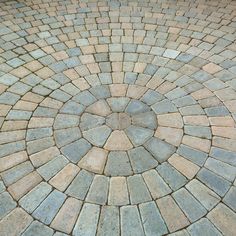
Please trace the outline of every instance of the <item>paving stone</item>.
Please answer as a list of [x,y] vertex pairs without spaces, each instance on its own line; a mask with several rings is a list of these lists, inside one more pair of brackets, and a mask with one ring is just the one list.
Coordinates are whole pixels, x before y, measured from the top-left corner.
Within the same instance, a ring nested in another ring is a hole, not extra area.
[[32,214],[34,217],[35,218],[39,220],[45,224],[50,224],[62,205],[66,198],[66,195],[56,190],[55,190],[47,196],[47,197]]
[[5,192],[4,192],[0,194],[0,202],[1,206],[0,213],[0,219],[1,219],[16,207],[17,205],[12,198],[9,193]]
[[94,176],[93,174],[85,170],[81,170],[79,173],[72,182],[71,184],[66,191],[66,195],[67,194],[73,197],[77,198],[81,200],[84,200],[86,195],[93,180]]
[[68,115],[62,114],[58,114],[55,120],[54,124],[54,128],[56,129],[60,129],[74,127],[78,125],[79,123],[79,117],[74,115]]
[[127,178],[128,187],[130,195],[131,203],[132,204],[136,204],[148,201],[152,200],[151,199],[151,197],[143,179],[141,175],[135,175]]
[[55,147],[51,147],[40,152],[34,154],[30,156],[30,159],[32,163],[36,168],[46,163],[51,160],[55,157],[59,155],[60,153],[57,147],[53,146]]
[[130,116],[125,113],[113,113],[107,117],[106,120],[106,125],[107,125],[114,130],[118,129],[121,130],[122,130],[130,126],[131,122],[131,120]]
[[158,162],[152,157],[148,151],[147,151],[142,147],[138,147],[128,151],[128,153],[132,167],[134,173],[142,173],[142,172],[155,167],[158,165]]
[[53,159],[37,169],[37,171],[47,182],[50,179],[65,166],[69,162],[63,155],[59,155]]
[[[105,205],[107,201],[108,191],[109,179],[108,177],[96,175],[91,185],[88,193],[86,199],[89,202],[98,204],[103,205]],[[103,191],[99,191],[102,189],[103,189]]]
[[79,213],[82,206],[82,202],[74,198],[68,198],[63,205],[54,219],[51,224],[51,227],[55,229],[69,234],[71,232],[76,221]]
[[29,154],[33,154],[37,152],[39,152],[53,146],[54,145],[54,141],[52,137],[47,137],[45,138],[39,139],[31,141],[27,143],[27,150]]
[[23,197],[20,199],[19,204],[20,206],[24,208],[27,212],[32,213],[47,196],[51,191],[52,189],[52,187],[48,184],[44,182],[42,182],[34,188],[28,193]]
[[3,104],[14,105],[20,98],[20,96],[13,93],[7,92],[3,93],[0,96],[0,103]]
[[100,100],[96,102],[89,106],[86,110],[86,112],[87,112],[97,115],[102,116],[106,116],[110,114],[111,112],[110,108],[105,100]]
[[209,127],[199,126],[193,126],[185,125],[184,128],[184,132],[189,135],[198,137],[207,139],[211,139],[211,131]]
[[236,154],[233,152],[231,152],[227,150],[215,147],[212,147],[211,149],[210,156],[211,156],[218,160],[228,163],[228,164],[236,166]]
[[117,207],[109,206],[104,206],[101,208],[101,212],[100,216],[99,221],[97,232],[97,234],[98,236],[103,235],[112,235],[116,236],[120,235],[120,229],[119,224],[120,226],[119,217],[119,210]]
[[29,120],[32,114],[32,112],[26,111],[11,110],[8,114],[6,118],[8,120]]
[[162,162],[167,160],[175,151],[176,150],[174,146],[167,143],[157,138],[154,137],[150,139],[144,144],[144,146],[154,157],[157,161]]
[[228,206],[234,211],[235,211],[236,207],[235,201],[236,191],[236,187],[234,186],[232,186],[225,196],[223,200],[224,203]]
[[131,100],[127,107],[125,111],[128,113],[133,115],[134,114],[146,112],[150,110],[149,106],[148,106],[144,103],[140,101],[136,100]]
[[27,131],[26,140],[28,141],[35,140],[46,137],[50,137],[52,134],[52,128],[46,127],[44,128],[28,129]]
[[84,106],[73,101],[68,101],[68,102],[64,104],[60,111],[62,113],[64,113],[74,115],[79,115],[83,113],[81,112],[83,112],[85,108]]
[[86,106],[93,104],[96,100],[96,99],[89,91],[85,90],[86,91],[83,91],[74,97],[72,98],[77,102],[78,102],[83,105]]
[[105,118],[100,116],[93,115],[88,113],[83,113],[82,117],[81,115],[81,120],[79,126],[82,131],[86,131],[93,128],[100,126],[103,126],[101,125],[105,124]]
[[127,153],[123,151],[113,151],[109,152],[106,165],[104,172],[106,175],[111,176],[127,176],[132,175],[133,172],[131,167]]
[[120,208],[121,222],[121,235],[128,236],[130,236],[134,234],[138,236],[142,236],[145,235],[143,229],[141,222],[141,221],[137,207],[138,206],[124,206]]
[[129,98],[125,97],[111,97],[113,98],[108,98],[107,101],[113,112],[123,112],[125,109],[127,105],[130,100]]
[[163,100],[154,104],[151,106],[153,110],[156,114],[161,114],[173,112],[177,112],[177,109],[175,105],[169,100],[165,99],[166,100]]
[[8,186],[12,184],[21,178],[33,171],[34,169],[32,165],[29,161],[27,161],[14,167],[6,171],[1,173],[1,176],[6,186]]
[[208,158],[204,166],[213,172],[223,177],[229,181],[233,181],[235,179],[236,175],[236,168],[223,162],[216,160],[212,158]]
[[191,148],[188,146],[184,145],[180,145],[180,146],[177,151],[178,154],[184,157],[194,163],[200,166],[203,166],[207,158],[207,154],[204,152]]
[[229,189],[230,187],[230,182],[221,177],[214,173],[204,168],[199,171],[197,176],[199,179],[201,181],[214,191],[219,195],[222,197],[223,196],[224,196]]
[[[5,236],[9,235],[16,236],[21,234],[30,224],[33,220],[31,216],[26,213],[25,211],[20,208],[16,208],[9,214],[0,222],[0,229],[1,229],[0,233]],[[11,226],[11,227],[8,226],[12,225]]]
[[77,236],[80,235],[89,236],[96,235],[96,231],[99,218],[100,208],[99,206],[93,204],[87,203],[86,202],[83,206],[80,214],[73,230],[73,235]]
[[141,101],[149,105],[153,105],[153,104],[162,100],[163,99],[163,95],[162,95],[156,91],[149,89],[143,96],[141,99]]
[[129,197],[127,185],[125,177],[112,177],[110,180],[110,184],[108,200],[108,204],[111,205],[121,206],[129,204]]
[[40,175],[35,171],[34,171],[25,176],[13,184],[8,187],[8,192],[11,194],[14,199],[18,200],[23,196],[29,191],[42,181],[42,179]]
[[79,161],[78,166],[92,172],[102,174],[106,161],[108,153],[109,152],[101,148],[94,147]]
[[195,236],[205,234],[203,235],[212,236],[218,236],[222,235],[217,229],[208,219],[204,218],[201,219],[187,228],[187,229],[191,236]]
[[189,179],[192,179],[196,174],[199,170],[200,168],[198,166],[184,158],[176,154],[173,154],[168,160],[169,163],[174,167],[181,173]]
[[172,236],[189,236],[190,235],[186,229],[182,229],[182,230],[177,231],[168,235]]
[[[185,227],[189,225],[189,221],[188,220],[185,216],[184,214],[175,202],[170,196],[166,196],[166,197],[160,199],[156,201],[161,214],[170,232],[176,231]],[[175,220],[178,219],[178,221]]]
[[80,128],[69,128],[67,129],[55,130],[54,135],[56,144],[60,149],[61,147],[71,143],[81,138],[81,133],[79,129]]
[[207,115],[208,116],[212,117],[219,116],[225,116],[229,115],[229,113],[228,109],[223,106],[220,106],[216,107],[212,107],[204,109]]
[[139,205],[140,213],[142,220],[143,226],[145,233],[145,235],[162,235],[167,233],[168,231],[159,211],[155,203],[156,202],[151,202],[147,203],[143,203]]
[[157,125],[157,121],[156,116],[153,112],[143,112],[145,113],[136,114],[132,116],[132,121],[133,125],[138,126],[140,126],[144,128],[155,129],[156,129]]
[[74,163],[78,163],[81,159],[91,148],[91,144],[86,140],[82,138],[81,139],[63,147],[61,150],[61,151],[70,161]]
[[53,234],[53,230],[41,223],[37,221],[33,221],[31,224],[22,235],[26,236],[37,235],[41,236],[45,235],[52,236]]
[[108,86],[104,85],[103,86],[99,86],[93,87],[90,89],[90,92],[98,99],[102,99],[110,97],[110,91]]
[[104,148],[111,151],[117,151],[128,150],[132,148],[133,146],[126,135],[124,131],[116,130],[112,132],[105,145]]
[[156,199],[164,196],[172,192],[171,191],[171,190],[165,182],[155,170],[151,170],[144,172],[142,175],[147,186],[154,200],[155,199]]
[[143,144],[144,143],[150,138],[153,136],[154,132],[152,130],[143,128],[141,127],[133,126],[129,126],[126,130],[126,132],[129,138],[133,144],[134,146],[138,146]]
[[50,185],[51,185],[57,189],[63,192],[68,186],[74,178],[78,173],[79,172],[79,168],[75,165],[71,163],[70,163],[67,165],[61,170],[49,181]]
[[212,210],[207,216],[208,219],[221,231],[223,235],[234,235],[235,229],[235,224],[233,223],[235,220],[236,216],[234,212],[224,205],[225,204],[220,203],[217,207]]
[[187,183],[187,179],[174,168],[168,163],[166,162],[156,168],[161,177],[163,177],[164,180],[173,190],[177,190],[178,189]]
[[86,139],[92,144],[99,147],[102,147],[105,143],[107,139],[111,132],[111,130],[108,126],[104,125],[99,127],[98,127],[88,130],[89,131],[84,131],[83,134],[84,138]]
[[193,222],[199,219],[204,216],[207,212],[207,210],[190,194],[186,189],[182,188],[172,194],[173,197],[176,201],[177,203],[188,218],[190,222]]

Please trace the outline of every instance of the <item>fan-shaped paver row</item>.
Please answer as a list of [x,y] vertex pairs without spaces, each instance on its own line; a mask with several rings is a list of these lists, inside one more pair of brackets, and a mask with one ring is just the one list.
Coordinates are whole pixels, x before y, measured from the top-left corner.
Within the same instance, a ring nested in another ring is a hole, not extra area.
[[16,1],[0,2],[0,192],[0,235],[53,235],[57,236],[72,235],[235,235],[236,209],[235,201],[236,193],[236,130],[235,126],[236,86],[236,58],[235,45],[236,31],[235,14],[236,6],[234,1],[181,2],[163,1],[42,1]]

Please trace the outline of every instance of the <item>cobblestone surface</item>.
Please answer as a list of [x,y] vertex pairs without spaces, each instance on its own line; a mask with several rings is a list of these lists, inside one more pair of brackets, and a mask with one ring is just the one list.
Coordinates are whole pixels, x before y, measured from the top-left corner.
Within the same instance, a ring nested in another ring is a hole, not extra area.
[[0,0],[0,236],[38,235],[82,235],[86,236],[127,235],[217,235],[234,236],[236,231],[236,64],[236,2],[231,0],[191,1],[148,0],[142,1],[123,0],[97,1],[90,0],[76,1],[72,0],[8,1]]

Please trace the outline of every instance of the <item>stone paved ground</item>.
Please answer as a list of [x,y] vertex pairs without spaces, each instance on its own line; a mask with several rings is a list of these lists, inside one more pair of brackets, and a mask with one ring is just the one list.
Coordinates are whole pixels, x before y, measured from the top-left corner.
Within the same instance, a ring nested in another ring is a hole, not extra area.
[[220,1],[183,1],[149,0],[145,1],[45,0],[8,1],[0,0],[0,196],[0,236],[46,236],[79,235],[88,236],[145,235],[149,236],[170,235],[214,236],[218,235],[235,236],[236,228],[236,128],[236,2],[228,0]]

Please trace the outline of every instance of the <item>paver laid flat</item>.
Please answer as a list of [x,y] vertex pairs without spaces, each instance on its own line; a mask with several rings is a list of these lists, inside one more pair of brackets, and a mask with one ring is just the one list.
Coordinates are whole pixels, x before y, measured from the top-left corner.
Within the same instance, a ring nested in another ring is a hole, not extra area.
[[34,0],[0,0],[0,236],[96,236],[142,236],[176,235],[197,236],[236,236],[236,1],[232,0],[177,0]]

